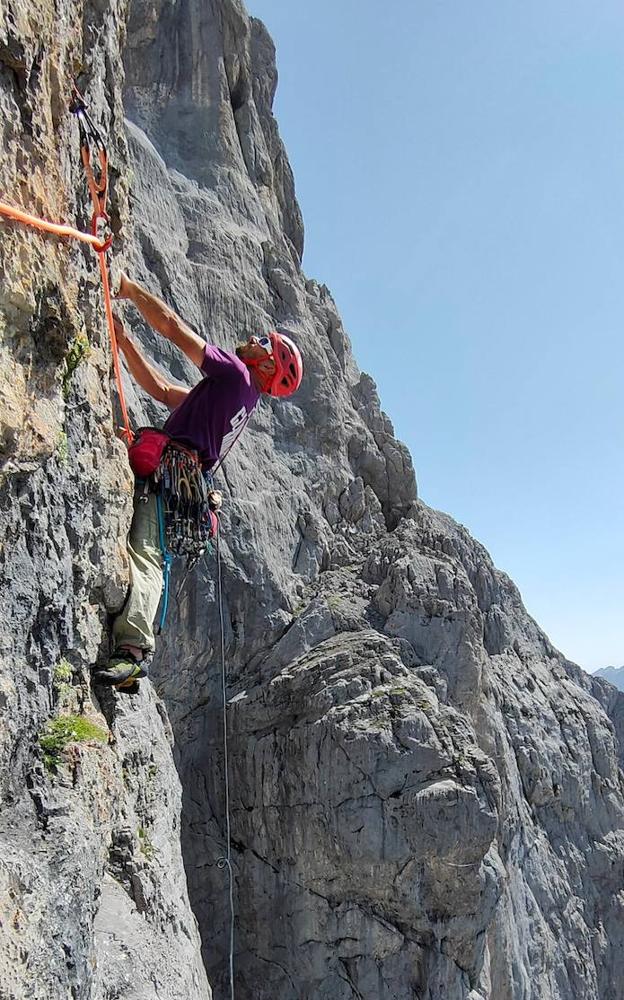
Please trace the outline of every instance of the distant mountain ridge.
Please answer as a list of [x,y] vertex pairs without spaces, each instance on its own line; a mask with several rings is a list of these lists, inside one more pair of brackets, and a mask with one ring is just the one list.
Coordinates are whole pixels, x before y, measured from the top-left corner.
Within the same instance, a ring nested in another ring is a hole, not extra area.
[[618,667],[609,666],[600,669],[595,672],[594,676],[601,677],[610,682],[620,690],[624,691],[624,666]]

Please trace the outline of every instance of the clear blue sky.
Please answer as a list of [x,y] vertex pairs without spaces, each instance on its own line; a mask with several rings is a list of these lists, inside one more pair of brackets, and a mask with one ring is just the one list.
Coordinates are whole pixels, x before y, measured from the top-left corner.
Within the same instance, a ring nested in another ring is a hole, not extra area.
[[527,608],[565,654],[588,669],[624,662],[624,9],[621,0],[389,0],[384,5],[370,0],[247,0],[250,12],[265,22],[276,44],[279,79],[275,110],[294,171],[306,229],[305,271],[331,287],[361,367],[375,377],[384,407],[414,457],[421,498],[465,524],[520,587]]

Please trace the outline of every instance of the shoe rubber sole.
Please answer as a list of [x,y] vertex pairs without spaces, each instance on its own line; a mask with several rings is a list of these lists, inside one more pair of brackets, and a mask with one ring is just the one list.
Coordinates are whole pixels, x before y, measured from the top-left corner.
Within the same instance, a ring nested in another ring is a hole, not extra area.
[[113,685],[117,690],[125,694],[136,694],[139,690],[139,680],[135,678],[130,678],[117,684]]

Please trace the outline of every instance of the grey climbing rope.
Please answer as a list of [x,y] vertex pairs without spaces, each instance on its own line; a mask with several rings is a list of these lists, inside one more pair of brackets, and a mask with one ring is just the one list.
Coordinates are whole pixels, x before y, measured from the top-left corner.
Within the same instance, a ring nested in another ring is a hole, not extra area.
[[225,648],[225,634],[222,591],[222,582],[220,540],[220,525],[216,535],[217,573],[217,584],[220,628],[221,669],[223,728],[224,768],[225,811],[226,833],[226,856],[218,859],[217,865],[220,870],[227,869],[228,874],[230,914],[229,955],[229,971],[231,1000],[235,1000],[234,961],[234,925],[235,917],[233,879],[233,871],[231,857],[231,833],[230,810],[229,767],[227,720],[227,702]]

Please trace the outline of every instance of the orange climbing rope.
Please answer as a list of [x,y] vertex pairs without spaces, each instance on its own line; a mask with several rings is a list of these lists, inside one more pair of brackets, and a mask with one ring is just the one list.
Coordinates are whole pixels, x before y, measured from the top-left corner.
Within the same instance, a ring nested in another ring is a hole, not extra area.
[[90,245],[98,252],[104,251],[110,246],[109,242],[100,240],[97,236],[83,232],[67,225],[57,224],[31,215],[19,209],[4,202],[0,201],[0,214],[8,218],[61,237],[74,238]]
[[[92,233],[96,238],[101,229],[109,230],[109,219],[106,209],[108,190],[108,165],[107,150],[100,134],[89,115],[82,96],[74,85],[71,109],[78,119],[81,141],[81,155],[93,204]],[[106,253],[112,242],[112,233],[108,240],[108,245],[97,251],[99,260],[106,316],[111,344],[113,363],[119,398],[125,428],[124,435],[129,446],[132,442],[133,436],[129,422],[122,383],[119,351],[114,326],[110,287],[106,257]],[[91,144],[97,149],[99,164],[99,179],[96,179],[91,162]]]
[[[108,171],[107,152],[103,141],[88,113],[83,100],[75,86],[71,109],[78,119],[81,142],[81,155],[93,204],[93,211],[90,234],[63,224],[58,224],[36,217],[0,200],[0,216],[61,237],[69,237],[90,245],[98,255],[106,318],[111,345],[115,378],[124,425],[122,432],[127,444],[132,443],[133,435],[130,426],[123,388],[117,340],[115,333],[109,277],[106,256],[112,242],[106,204],[108,189]],[[99,163],[99,179],[95,176],[91,161],[91,144],[97,148]]]

